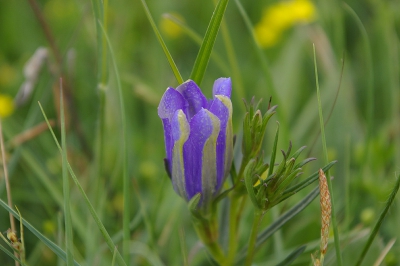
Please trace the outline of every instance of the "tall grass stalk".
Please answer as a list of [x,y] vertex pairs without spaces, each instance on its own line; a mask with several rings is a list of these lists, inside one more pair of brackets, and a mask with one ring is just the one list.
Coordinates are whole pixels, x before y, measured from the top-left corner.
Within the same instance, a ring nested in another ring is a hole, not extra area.
[[72,221],[70,207],[70,191],[68,171],[67,160],[67,153],[65,125],[64,109],[64,105],[62,85],[62,79],[60,79],[60,107],[61,129],[62,156],[62,169],[63,189],[64,211],[65,233],[66,248],[67,260],[67,266],[72,266],[74,261],[73,254],[73,234]]
[[[0,118],[0,140],[1,152],[3,168],[7,197],[7,201],[10,207],[14,206],[13,205],[12,202],[12,198],[10,185],[8,173],[6,158],[4,143],[1,117]],[[10,214],[9,215],[11,230],[16,233],[16,229],[14,217]],[[15,260],[15,266],[19,266],[19,262]],[[17,252],[14,252],[14,255],[17,256]]]
[[[274,84],[269,64],[267,59],[263,52],[261,47],[258,42],[254,31],[254,27],[246,11],[239,0],[235,0],[236,5],[252,38],[259,61],[260,59],[261,67],[263,72],[267,87],[269,93],[270,93],[273,100],[278,106],[284,106],[281,97],[280,97]],[[279,120],[285,127],[289,126],[288,121],[288,116],[286,108],[281,108],[277,113]],[[283,142],[286,143],[289,141],[288,131],[284,130],[282,133]]]
[[[180,27],[184,33],[186,33],[188,37],[189,37],[200,47],[202,43],[202,37],[190,27],[185,23],[181,20],[170,14],[163,14],[163,17],[171,21]],[[214,62],[226,76],[227,76],[231,75],[230,70],[226,64],[226,63],[218,53],[212,51],[211,58]]]
[[200,86],[205,73],[216,38],[229,0],[219,0],[212,16],[205,35],[203,39],[203,42],[201,46],[195,61],[190,77],[193,80]]
[[[106,32],[108,27],[108,21],[107,17],[108,11],[108,0],[103,1],[99,0],[92,0],[92,4],[94,13],[94,20],[96,28],[97,42],[97,56],[98,60],[97,67],[97,85],[98,101],[99,103],[98,108],[96,130],[96,136],[94,144],[94,151],[93,166],[90,181],[93,185],[91,190],[92,200],[94,200],[94,205],[101,218],[102,214],[101,206],[101,195],[104,195],[103,190],[104,192],[103,186],[100,185],[102,180],[103,172],[104,147],[105,117],[107,85],[108,85],[108,63],[107,42],[104,34],[98,21],[102,21]],[[93,263],[91,260],[96,249],[96,243],[98,240],[98,235],[96,230],[93,230],[92,219],[88,219],[87,227],[88,227],[87,233],[86,250],[86,256],[88,264]]]
[[[233,81],[236,86],[235,87],[235,94],[239,102],[246,97],[245,92],[243,85],[243,81],[238,62],[237,58],[232,41],[226,21],[223,18],[221,25],[221,31],[224,42],[225,48],[227,55],[228,59],[232,72],[231,76],[235,77]],[[245,105],[241,104],[240,103],[241,112],[245,112]]]
[[[77,186],[81,194],[84,198],[86,204],[91,214],[103,236],[111,252],[114,252],[116,246],[111,238],[108,233],[96,212],[96,211],[82,187],[73,170],[68,161],[67,160],[68,169],[71,176],[73,180]],[[61,153],[62,149],[51,127],[40,103],[39,102],[39,106],[46,121],[48,125],[49,129],[58,148]],[[118,251],[117,253],[117,261],[120,266],[123,265],[127,265],[124,261],[122,257]]]
[[161,46],[173,72],[178,83],[182,84],[184,81],[172,57],[155,23],[148,7],[145,0],[141,0],[142,5],[145,11],[146,15]]
[[[23,225],[24,224],[20,223],[20,240],[21,244],[20,253],[20,258],[22,265],[26,265],[26,261],[25,260],[26,256],[25,249],[25,239],[24,234]],[[22,216],[18,208],[15,206],[16,209],[19,215],[19,220],[22,220]]]
[[[45,245],[51,250],[60,258],[64,260],[66,263],[66,252],[60,248],[60,247],[50,240],[37,230],[37,229],[24,219],[22,217],[20,218],[19,214],[14,210],[8,206],[5,202],[0,199],[0,206],[7,210],[10,213],[15,217],[13,218],[21,219],[20,222],[22,222],[25,227],[30,231]],[[74,262],[74,266],[79,266],[80,264],[75,261]]]
[[381,226],[385,217],[389,210],[393,202],[400,187],[400,173],[397,177],[397,178],[396,182],[386,204],[384,209],[380,215],[378,220],[373,229],[363,249],[355,266],[360,266],[363,261],[371,245]]
[[[314,65],[315,71],[316,87],[317,91],[318,107],[320,122],[321,131],[321,135],[323,150],[325,157],[325,162],[327,163],[329,162],[325,135],[324,121],[323,116],[319,84],[318,75],[318,71],[316,57],[316,49],[314,43],[313,45]],[[332,225],[334,233],[335,247],[337,260],[337,264],[341,266],[343,265],[343,261],[341,252],[340,247],[340,243],[339,234],[337,226],[336,214],[335,210],[334,199],[332,184],[331,179],[328,173],[325,174],[328,175],[327,180],[328,182],[329,192],[331,196],[331,207],[332,211],[331,213],[332,221]]]
[[126,131],[126,127],[125,106],[120,77],[113,50],[111,43],[103,26],[99,21],[108,45],[110,56],[116,77],[118,93],[120,102],[121,128],[121,137],[122,151],[121,150],[122,162],[123,194],[123,252],[124,259],[126,264],[130,265],[129,245],[130,235],[129,222],[130,224],[130,203],[131,199],[130,194],[130,182],[129,177],[127,171],[127,150]]
[[363,40],[364,48],[365,63],[366,73],[365,75],[367,80],[366,84],[367,90],[367,99],[366,103],[367,107],[366,113],[367,121],[366,135],[367,137],[366,144],[367,142],[364,158],[368,163],[371,157],[370,151],[371,149],[371,138],[373,135],[375,130],[373,118],[374,112],[374,85],[373,64],[372,59],[371,46],[368,34],[362,22],[359,17],[353,9],[347,4],[343,1],[343,6],[345,10],[349,13],[354,20],[361,34]]

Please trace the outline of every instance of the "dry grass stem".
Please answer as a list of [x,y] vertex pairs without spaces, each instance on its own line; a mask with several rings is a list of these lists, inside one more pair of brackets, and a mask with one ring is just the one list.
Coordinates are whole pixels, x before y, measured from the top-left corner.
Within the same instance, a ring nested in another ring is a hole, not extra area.
[[[43,122],[19,134],[9,141],[7,146],[16,147],[22,144],[27,141],[29,141],[48,129],[46,122]],[[55,121],[53,120],[49,120],[50,125],[53,127],[55,126]]]
[[[6,158],[4,143],[2,131],[2,122],[0,117],[0,142],[2,159],[4,175],[6,188],[8,205],[9,205],[11,209],[13,205],[12,203],[12,199],[10,185],[8,176],[8,172]],[[16,232],[15,221],[13,215],[9,213],[11,229],[12,232]],[[19,264],[16,260],[15,265],[19,266]],[[16,252],[13,253],[17,256]]]

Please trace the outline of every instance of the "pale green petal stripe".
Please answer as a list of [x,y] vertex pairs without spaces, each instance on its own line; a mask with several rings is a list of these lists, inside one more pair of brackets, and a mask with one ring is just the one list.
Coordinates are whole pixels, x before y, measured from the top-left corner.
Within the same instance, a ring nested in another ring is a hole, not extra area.
[[226,139],[225,160],[224,167],[225,179],[229,174],[233,158],[233,135],[232,114],[233,112],[232,103],[229,97],[222,95],[216,95],[215,97],[217,98],[228,108],[229,112],[229,118],[227,122],[226,130],[225,134],[226,136],[225,141]]
[[190,131],[190,127],[186,117],[182,110],[179,110],[178,115],[179,128],[180,132],[180,136],[178,140],[174,144],[172,155],[172,183],[176,192],[186,200],[188,200],[186,191],[185,186],[185,173],[184,169],[183,148],[184,143],[187,141]]
[[204,203],[203,207],[207,208],[212,199],[215,190],[217,178],[216,155],[216,144],[220,129],[220,122],[218,118],[213,114],[207,110],[206,110],[212,122],[213,127],[213,131],[212,133],[206,142],[203,149],[202,164],[202,202]]

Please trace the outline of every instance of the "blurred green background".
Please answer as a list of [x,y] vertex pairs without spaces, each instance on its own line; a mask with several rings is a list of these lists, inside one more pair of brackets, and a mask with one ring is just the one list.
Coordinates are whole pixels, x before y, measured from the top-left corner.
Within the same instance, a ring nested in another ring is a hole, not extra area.
[[[375,223],[394,184],[396,171],[400,171],[400,108],[399,65],[400,1],[312,1],[316,14],[310,21],[296,22],[282,30],[280,39],[267,47],[261,47],[261,56],[238,8],[237,1],[231,0],[201,87],[205,95],[210,98],[214,79],[230,76],[233,82],[234,132],[240,135],[244,107],[242,99],[263,98],[262,109],[266,110],[269,98],[280,107],[268,126],[265,148],[268,157],[276,126],[274,121],[279,120],[281,129],[279,148],[285,150],[290,139],[295,150],[304,145],[309,157],[319,158],[305,168],[304,177],[316,171],[325,164],[322,150],[316,93],[313,50],[315,44],[324,117],[327,122],[325,130],[330,160],[339,160],[332,170],[334,195],[345,265],[351,265],[360,253],[368,235],[366,231]],[[47,48],[48,56],[39,70],[30,96],[17,104],[12,114],[2,119],[13,201],[27,220],[46,236],[62,246],[62,195],[61,156],[48,130],[15,144],[15,137],[45,121],[36,102],[40,101],[49,118],[58,121],[58,89],[60,70],[63,74],[68,118],[67,144],[70,163],[112,237],[122,229],[121,120],[116,79],[108,53],[107,86],[99,87],[102,64],[93,6],[91,1],[40,0],[36,1],[0,1],[0,94],[15,97],[25,81],[24,66],[39,47]],[[112,1],[108,2],[106,30],[111,43],[121,79],[127,118],[128,148],[128,172],[132,182],[131,214],[133,218],[132,233],[133,265],[150,265],[146,257],[158,257],[167,265],[181,265],[183,260],[181,249],[183,245],[193,265],[208,265],[204,251],[200,247],[184,202],[174,192],[163,167],[164,145],[161,120],[157,116],[158,102],[167,87],[178,85],[139,0],[135,1]],[[213,1],[148,0],[147,4],[184,79],[189,77],[200,45],[189,35],[164,15],[172,14],[200,37],[204,36],[214,8]],[[316,200],[262,247],[256,257],[257,265],[275,265],[289,251],[303,244],[308,244],[308,250],[292,265],[310,265],[310,254],[318,250],[320,229],[320,204]],[[110,265],[112,255],[106,247],[75,185],[71,181],[71,199],[76,223],[74,234],[77,260],[86,265]],[[400,238],[400,201],[397,197],[365,261],[366,265],[373,265],[390,240]],[[25,230],[26,252],[29,265],[55,265],[57,257],[29,232]],[[269,8],[279,5],[280,1],[241,1],[253,25],[258,25]],[[36,3],[61,58],[58,62],[44,29],[30,5]],[[383,261],[383,265],[400,265],[400,245],[397,241]],[[248,218],[241,226],[240,243],[245,245],[250,228],[252,207],[250,202],[244,211]],[[277,207],[276,215],[290,208],[311,189],[307,189]],[[101,130],[103,150],[101,158],[96,157],[97,126],[103,121]],[[8,212],[0,208],[0,232],[10,228]],[[325,265],[336,265],[333,245],[329,245]],[[0,198],[6,200],[3,171],[0,175]],[[0,251],[1,265],[13,265],[13,260]],[[263,219],[264,228],[274,219],[272,214]],[[100,109],[103,90],[105,98],[104,109]],[[240,154],[240,144],[234,149]],[[56,135],[60,135],[56,124]]]

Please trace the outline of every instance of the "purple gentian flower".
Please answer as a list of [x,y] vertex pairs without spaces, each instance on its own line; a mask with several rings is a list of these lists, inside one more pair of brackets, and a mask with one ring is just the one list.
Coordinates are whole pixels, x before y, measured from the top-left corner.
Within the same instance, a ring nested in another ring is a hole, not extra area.
[[207,100],[195,82],[191,80],[186,81],[175,89],[170,87],[165,92],[158,107],[158,115],[163,121],[166,152],[166,164],[167,170],[171,177],[174,190],[188,202],[196,193],[201,193],[200,205],[205,206],[217,195],[230,170],[233,154],[233,140],[231,91],[232,87],[230,78],[220,78],[215,81],[213,88],[213,99]]

